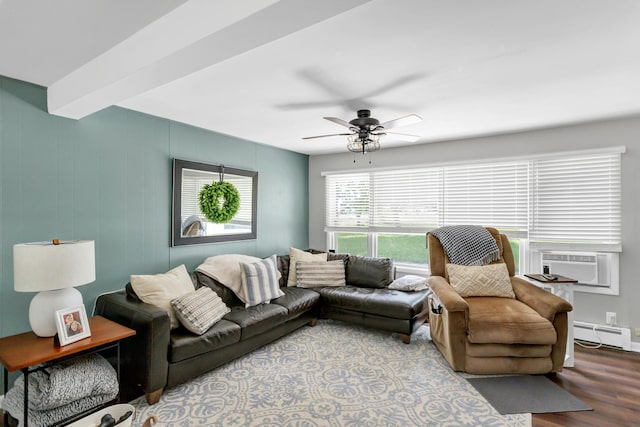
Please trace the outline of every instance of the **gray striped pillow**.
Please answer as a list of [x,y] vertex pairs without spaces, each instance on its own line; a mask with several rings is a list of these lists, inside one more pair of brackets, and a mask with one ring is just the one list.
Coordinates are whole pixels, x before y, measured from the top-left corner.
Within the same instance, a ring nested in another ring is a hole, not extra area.
[[277,265],[277,256],[273,255],[270,257],[254,263],[250,263],[240,262],[242,277],[242,286],[245,299],[245,307],[251,307],[263,303],[267,303],[284,295],[279,286],[279,281]]
[[171,300],[171,304],[178,319],[183,326],[190,331],[196,334],[201,335],[222,318],[230,310],[218,295],[211,289],[207,287],[202,287],[179,298]]
[[345,265],[343,260],[334,260],[325,262],[310,262],[298,261],[296,264],[297,282],[297,286],[303,288],[326,287],[337,287],[346,285],[345,272]]

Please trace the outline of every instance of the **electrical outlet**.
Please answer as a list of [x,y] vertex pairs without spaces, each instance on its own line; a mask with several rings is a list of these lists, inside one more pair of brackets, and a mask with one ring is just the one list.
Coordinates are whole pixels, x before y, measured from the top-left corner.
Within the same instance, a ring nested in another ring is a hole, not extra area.
[[635,328],[635,335],[638,337],[640,337],[640,328]]
[[617,322],[617,314],[614,312],[606,312],[606,324],[611,325],[615,325]]

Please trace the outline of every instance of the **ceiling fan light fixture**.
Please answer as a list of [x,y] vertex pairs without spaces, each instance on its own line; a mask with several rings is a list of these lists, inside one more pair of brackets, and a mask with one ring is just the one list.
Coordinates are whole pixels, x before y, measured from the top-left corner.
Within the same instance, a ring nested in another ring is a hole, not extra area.
[[372,152],[377,151],[381,148],[379,141],[380,135],[370,135],[368,139],[363,140],[357,135],[351,135],[347,138],[349,143],[348,143],[347,147],[349,151],[356,153],[361,153],[363,154]]

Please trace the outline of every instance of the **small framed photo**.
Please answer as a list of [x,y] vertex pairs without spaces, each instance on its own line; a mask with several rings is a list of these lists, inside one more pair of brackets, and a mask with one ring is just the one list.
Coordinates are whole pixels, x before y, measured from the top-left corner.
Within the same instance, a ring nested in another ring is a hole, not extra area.
[[63,346],[91,336],[89,325],[84,305],[81,305],[76,307],[68,308],[56,311],[56,324],[60,345]]

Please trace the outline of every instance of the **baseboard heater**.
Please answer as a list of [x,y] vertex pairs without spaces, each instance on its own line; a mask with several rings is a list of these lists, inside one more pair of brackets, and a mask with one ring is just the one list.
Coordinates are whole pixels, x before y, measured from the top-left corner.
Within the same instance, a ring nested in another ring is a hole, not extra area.
[[596,343],[600,343],[615,347],[617,347],[627,351],[631,351],[631,332],[629,328],[623,328],[606,325],[601,325],[579,321],[574,321],[574,339]]

